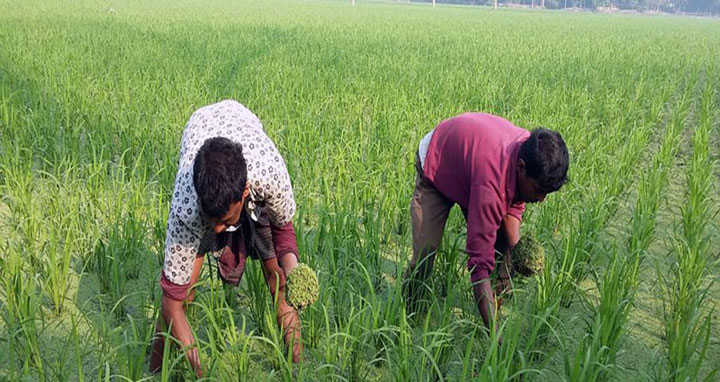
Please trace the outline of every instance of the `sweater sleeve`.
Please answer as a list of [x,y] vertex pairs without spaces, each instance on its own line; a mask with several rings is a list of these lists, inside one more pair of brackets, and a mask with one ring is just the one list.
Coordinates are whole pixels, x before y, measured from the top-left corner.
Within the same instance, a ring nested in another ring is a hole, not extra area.
[[525,203],[522,202],[511,205],[508,209],[507,214],[512,216],[516,218],[520,221],[522,221],[522,216],[525,209]]
[[299,258],[296,235],[292,221],[291,221],[280,227],[270,224],[271,229],[272,239],[278,261],[287,254],[293,253]]
[[164,262],[161,280],[161,286],[165,295],[176,300],[184,300],[188,289],[191,287],[190,282],[192,272],[195,258],[199,255],[200,240],[199,236],[178,217],[176,213],[171,212],[168,219],[168,223],[164,254]]
[[499,227],[502,222],[503,214],[502,204],[496,189],[489,185],[477,185],[471,187],[470,200],[467,217],[467,238],[466,249],[469,255],[467,267],[471,272],[471,281],[474,283],[480,280],[488,278],[495,266],[495,258],[494,245]]

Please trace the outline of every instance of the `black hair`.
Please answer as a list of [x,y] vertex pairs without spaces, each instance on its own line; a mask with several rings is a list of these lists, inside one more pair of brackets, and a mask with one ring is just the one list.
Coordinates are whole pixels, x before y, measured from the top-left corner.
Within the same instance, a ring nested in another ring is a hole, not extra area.
[[201,210],[209,218],[220,218],[226,214],[231,204],[241,200],[247,181],[247,172],[246,163],[242,153],[242,145],[222,137],[216,137],[206,140],[199,150],[194,161],[193,173],[193,183],[198,197]]
[[567,174],[569,166],[569,154],[565,142],[558,132],[544,128],[537,128],[532,131],[530,136],[521,146],[519,152],[519,159],[523,159],[527,171],[527,175],[538,181],[539,185],[548,193],[559,190],[567,180]]

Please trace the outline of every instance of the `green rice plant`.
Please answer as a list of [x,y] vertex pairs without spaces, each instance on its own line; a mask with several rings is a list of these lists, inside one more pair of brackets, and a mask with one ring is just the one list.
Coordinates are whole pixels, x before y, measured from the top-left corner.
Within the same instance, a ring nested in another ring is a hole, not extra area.
[[549,359],[548,346],[551,336],[559,344],[563,344],[555,330],[556,324],[548,320],[550,309],[546,310],[539,316],[532,301],[535,297],[532,289],[527,290],[517,283],[513,283],[513,299],[507,299],[503,305],[503,309],[498,311],[491,324],[491,328],[488,332],[481,322],[472,324],[485,331],[485,335],[479,336],[487,341],[478,341],[478,335],[468,339],[480,348],[475,351],[482,355],[474,366],[468,363],[470,359],[463,359],[463,372],[461,380],[469,380],[471,374],[473,379],[518,381],[535,380],[545,373]]
[[360,221],[355,232],[357,242],[360,248],[360,253],[364,255],[362,261],[372,273],[374,286],[378,287],[383,279],[382,272],[381,241],[387,240],[380,237],[383,235],[383,221],[385,217],[382,214],[382,209],[378,205],[383,202],[379,200],[378,204],[372,204],[366,207],[363,211],[360,211],[361,215]]
[[[50,238],[47,244],[46,249],[47,257],[43,271],[45,275],[45,281],[43,285],[43,289],[50,300],[56,315],[61,313],[70,288],[69,281],[69,276],[74,247],[73,242],[73,233],[69,228],[65,233],[54,231],[50,232]],[[64,236],[61,240],[60,235]]]
[[0,166],[2,173],[3,183],[2,187],[3,193],[2,201],[7,204],[10,213],[5,224],[18,236],[13,242],[22,247],[30,266],[34,269],[42,267],[43,263],[40,253],[42,249],[43,239],[41,224],[44,218],[42,209],[34,195],[38,190],[33,174],[32,168],[33,156],[32,151],[15,148],[13,152],[9,152],[11,160]]
[[[271,299],[265,282],[261,287],[260,278],[264,281],[263,271],[258,267],[253,279],[248,278],[248,288],[251,300],[250,304],[251,310],[257,319],[262,321],[256,321],[256,325],[260,328],[262,335],[254,337],[258,342],[266,344],[264,356],[272,367],[280,371],[282,380],[289,381],[293,380],[295,376],[293,362],[293,345],[285,346],[284,340],[285,330],[277,326],[276,313],[278,301],[276,300],[279,295],[279,284],[274,286],[268,286],[274,289],[275,300]],[[301,363],[297,376],[304,376],[304,370]],[[257,289],[262,288],[264,293]],[[279,283],[279,277],[275,279]]]
[[145,361],[150,352],[151,348],[152,337],[154,333],[154,326],[151,320],[146,318],[136,319],[128,315],[127,325],[118,327],[110,334],[108,341],[112,343],[113,348],[111,352],[106,355],[109,363],[113,365],[114,375],[129,380],[137,381],[143,379],[146,365]]
[[167,230],[167,222],[169,214],[168,201],[163,199],[162,197],[158,197],[158,202],[154,209],[153,208],[154,213],[148,221],[155,222],[152,225],[152,237],[154,240],[154,245],[156,256],[156,264],[161,267],[164,262],[164,252]]
[[638,195],[631,222],[626,254],[621,258],[618,250],[614,245],[611,249],[610,263],[601,279],[596,275],[600,296],[599,303],[591,305],[592,318],[588,320],[586,333],[574,355],[565,357],[565,370],[569,380],[580,381],[609,380],[617,366],[616,358],[625,336],[625,328],[639,282],[639,271],[649,247],[654,238],[657,211],[659,207],[660,196],[667,179],[667,169],[675,153],[667,148],[676,145],[680,131],[675,124],[667,128],[660,147],[646,173],[642,176],[638,186]]
[[85,378],[85,373],[83,367],[83,352],[80,346],[80,336],[78,332],[78,321],[74,314],[71,316],[72,324],[72,328],[70,336],[73,342],[73,347],[76,364],[77,372],[76,376],[78,382],[84,382]]
[[246,333],[247,326],[244,315],[242,319],[242,324],[239,328],[235,324],[235,319],[233,310],[227,307],[221,310],[210,310],[203,305],[207,319],[207,346],[206,351],[210,362],[207,372],[207,376],[215,376],[223,380],[244,380],[249,378],[249,368],[251,360],[251,341],[254,337],[252,332]]
[[568,274],[571,278],[565,278],[566,282],[561,285],[563,304],[568,306],[571,297],[575,294],[575,286],[580,284],[591,271],[595,256],[600,235],[616,212],[624,194],[626,193],[633,178],[632,174],[638,171],[636,164],[639,160],[641,154],[648,143],[649,133],[649,126],[642,126],[632,130],[629,138],[620,153],[619,164],[605,179],[606,185],[595,185],[601,189],[592,191],[592,196],[583,207],[575,229],[571,230],[568,239],[567,251],[563,253],[563,258],[561,272]]
[[[159,334],[164,337],[163,345],[164,344],[163,356],[159,376],[161,381],[173,381],[198,380],[192,367],[186,357],[186,352],[191,348],[184,346],[175,338],[171,335],[172,323],[166,327],[166,330]],[[190,327],[193,337],[197,340],[193,346],[198,348],[201,363],[207,359],[203,353],[204,345],[193,326]],[[103,378],[109,379],[114,376],[109,362],[104,362],[105,367],[98,370],[98,379]],[[207,364],[203,363],[203,369],[204,373]],[[148,340],[147,349],[149,349],[150,344]],[[154,328],[154,324],[149,326]],[[142,379],[151,379],[152,377]],[[151,333],[150,338],[153,338]],[[189,308],[194,306],[192,304]]]
[[125,218],[120,221],[117,227],[121,234],[120,238],[111,237],[109,240],[109,245],[121,245],[117,253],[123,261],[127,279],[136,279],[139,277],[141,270],[146,264],[147,251],[146,246],[146,233],[144,221],[132,211]]
[[[696,260],[685,245],[678,243],[675,251],[681,260],[677,267],[673,269],[671,274],[675,280],[669,280],[661,275],[659,277],[662,282],[665,338],[665,343],[667,354],[667,370],[662,375],[669,380],[675,381],[696,380],[712,381],[718,370],[714,369],[703,377],[701,373],[703,364],[705,362],[711,339],[711,313],[702,307],[707,298],[708,286],[704,285],[698,285],[698,280],[704,280],[704,272],[688,263]],[[681,267],[685,272],[681,273]]]
[[38,202],[43,204],[45,217],[40,220],[28,223],[43,227],[52,227],[52,229],[42,228],[43,234],[39,239],[43,245],[37,255],[41,261],[40,266],[36,268],[41,272],[43,281],[42,289],[50,302],[54,312],[58,315],[62,312],[70,291],[72,281],[71,266],[79,247],[77,223],[78,217],[63,212],[71,209],[81,215],[84,211],[84,198],[78,182],[74,177],[77,171],[77,166],[70,159],[56,162],[52,173],[38,170],[38,178],[35,182],[40,191],[33,197],[38,198]]
[[22,258],[17,250],[6,248],[6,257],[3,258],[1,263],[3,272],[2,305],[2,318],[7,332],[8,352],[11,362],[16,365],[10,369],[18,376],[28,375],[32,372],[37,373],[38,379],[44,379],[44,359],[42,354],[39,340],[44,328],[44,321],[38,295],[38,290],[36,278],[23,269]]
[[107,296],[106,303],[113,307],[117,319],[125,317],[125,301],[127,297],[127,287],[129,280],[138,278],[142,267],[147,260],[147,250],[145,246],[145,231],[143,223],[131,214],[129,215],[117,223],[109,226],[104,236],[94,239],[93,249],[87,262],[87,268],[97,275],[101,293]]
[[[341,322],[333,322],[329,313],[323,306],[323,312],[325,319],[325,330],[322,349],[322,364],[318,370],[323,380],[360,380],[367,379],[371,364],[379,364],[382,355],[372,351],[374,340],[384,328],[376,328],[374,332],[368,327],[372,316],[364,300],[352,292],[347,298],[352,302],[345,320]],[[358,303],[353,302],[359,299]]]
[[[196,298],[192,305],[194,314],[191,319],[201,328],[205,338],[196,338],[200,343],[199,345],[208,356],[207,364],[203,364],[205,377],[216,377],[222,379],[243,379],[248,377],[250,342],[253,337],[252,333],[246,335],[246,323],[244,315],[242,328],[238,328],[235,324],[237,310],[239,309],[235,301],[236,288],[225,284],[216,276],[215,267],[210,267],[207,273],[201,274],[201,278],[195,287],[197,291]],[[206,277],[209,272],[211,277]]]
[[[374,353],[368,361],[370,365],[378,366],[389,362],[390,351],[397,340],[398,332],[397,328],[402,322],[401,317],[405,317],[404,305],[402,299],[402,283],[396,283],[387,295],[388,300],[383,303],[379,298],[384,298],[375,290],[373,278],[361,261],[355,260],[356,266],[364,287],[351,287],[352,298],[359,298],[359,303],[355,305],[361,310],[359,327],[366,335],[358,335],[357,346],[362,346],[363,351],[370,351]],[[398,274],[398,279],[402,276]]]
[[[550,279],[551,283],[544,282],[543,285],[549,289],[540,294],[547,296],[559,293],[563,306],[568,306],[577,291],[577,287],[586,277],[592,268],[600,235],[617,209],[622,196],[630,184],[632,177],[627,174],[637,171],[636,163],[648,142],[649,136],[649,127],[645,124],[639,128],[633,129],[619,154],[621,160],[614,170],[607,175],[602,184],[591,178],[590,182],[595,183],[590,197],[580,208],[580,212],[577,222],[563,238],[561,260],[555,263],[561,267],[555,272],[548,273],[556,276]],[[677,142],[682,125],[688,111],[688,93],[693,90],[694,79],[690,76],[689,82],[676,103],[676,116],[669,124],[667,138]],[[664,156],[672,153],[672,149],[676,147],[669,144],[662,144]],[[652,118],[657,112],[653,111],[648,118]]]
[[621,259],[616,248],[611,248],[612,260],[598,284],[600,295],[600,302],[592,308],[592,317],[587,323],[587,331],[577,351],[572,357],[568,355],[565,358],[565,370],[569,381],[604,381],[609,380],[616,365],[616,357],[622,344],[629,312],[632,306],[632,300],[637,284],[639,257],[631,255]]
[[[274,305],[266,283],[262,268],[260,264],[251,264],[247,264],[244,273],[244,277],[247,281],[245,285],[245,291],[248,298],[248,307],[250,312],[250,316],[257,327],[260,335],[266,335],[275,328],[276,324],[274,323],[275,315],[273,307]],[[268,326],[268,320],[272,323]]]
[[494,317],[489,333],[488,348],[483,356],[483,360],[479,372],[478,379],[483,380],[501,380],[505,381],[518,380],[525,374],[533,373],[538,371],[527,368],[529,360],[525,358],[525,355],[518,349],[521,345],[520,341],[521,333],[520,321],[516,319],[499,322],[498,317]]
[[[709,198],[712,187],[712,170],[713,164],[709,150],[709,134],[716,114],[714,81],[708,80],[703,90],[700,102],[698,125],[694,132],[692,143],[692,150],[687,177],[687,204],[681,207],[681,231],[677,232],[674,246],[675,262],[671,267],[668,277],[660,274],[665,318],[665,344],[667,351],[667,379],[674,381],[697,380],[712,380],[720,369],[713,367],[703,377],[702,372],[711,337],[711,313],[705,306],[710,285],[707,274],[707,265],[710,259],[707,223],[714,215]],[[715,77],[714,70],[706,74],[711,79]]]
[[420,358],[419,365],[421,369],[426,371],[428,379],[444,380],[449,371],[449,360],[452,354],[452,343],[454,339],[452,331],[454,323],[450,322],[436,329],[431,328],[431,321],[427,319],[422,329],[422,334],[418,345],[416,345],[420,353]]
[[424,369],[419,367],[417,354],[414,351],[413,340],[411,336],[411,330],[406,319],[401,318],[401,324],[397,329],[397,340],[394,345],[389,351],[390,364],[396,365],[391,369],[393,380],[423,380],[422,375]]
[[90,270],[98,275],[100,291],[105,297],[104,301],[106,305],[109,305],[117,318],[125,317],[125,313],[124,309],[125,305],[127,280],[124,266],[118,248],[122,243],[118,234],[111,230],[110,236],[106,243],[103,239],[98,239],[91,255],[89,266]]
[[[451,294],[453,289],[467,278],[466,268],[466,256],[464,249],[466,232],[461,229],[448,227],[444,240],[436,254],[433,266],[433,272],[431,276],[426,279],[426,294],[428,290],[432,294],[427,298],[442,297],[446,297]],[[432,300],[423,302],[426,305],[432,304]],[[455,218],[455,227],[460,224]],[[461,233],[454,237],[452,237],[455,232]],[[452,219],[448,224],[452,224]]]
[[75,379],[71,374],[72,370],[67,367],[67,365],[71,339],[69,337],[62,341],[58,341],[60,346],[58,346],[60,351],[53,359],[46,360],[45,365],[44,379],[49,380],[62,382],[63,381],[74,381]]
[[[167,327],[167,330],[161,334],[165,337],[162,362],[161,366],[160,379],[163,382],[173,381],[178,380],[178,372],[181,371],[179,367],[185,359],[185,355],[183,351],[177,351],[176,348],[177,341],[171,336],[171,325]],[[105,375],[109,375],[110,373],[108,364],[106,362],[106,370]],[[98,380],[103,376],[100,370],[98,374]],[[192,374],[186,373],[186,375],[194,375],[194,373]]]

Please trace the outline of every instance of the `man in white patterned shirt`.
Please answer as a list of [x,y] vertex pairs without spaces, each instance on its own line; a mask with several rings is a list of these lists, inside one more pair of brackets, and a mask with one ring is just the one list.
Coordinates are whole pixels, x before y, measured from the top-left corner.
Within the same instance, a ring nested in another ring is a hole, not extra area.
[[162,332],[171,322],[171,333],[187,350],[186,356],[197,375],[203,375],[198,352],[185,313],[185,305],[194,298],[193,285],[197,282],[205,254],[209,252],[218,258],[218,270],[223,282],[236,285],[240,282],[247,256],[261,260],[266,280],[272,295],[277,298],[277,321],[283,332],[286,344],[292,348],[293,362],[299,362],[301,358],[300,323],[297,311],[287,304],[284,297],[285,277],[297,265],[298,257],[296,238],[292,222],[296,207],[289,176],[284,161],[273,143],[267,136],[258,117],[238,102],[227,100],[200,108],[192,115],[185,128],[181,143],[180,156],[168,221],[164,264],[161,277],[162,297],[161,317],[158,321],[150,364],[151,371],[157,371],[161,367],[164,342]]

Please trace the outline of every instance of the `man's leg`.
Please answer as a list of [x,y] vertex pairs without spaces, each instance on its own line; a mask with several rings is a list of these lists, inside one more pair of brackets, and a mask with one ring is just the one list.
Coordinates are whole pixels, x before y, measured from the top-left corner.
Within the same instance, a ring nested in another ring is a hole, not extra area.
[[447,219],[453,203],[443,195],[429,182],[423,177],[419,159],[416,156],[416,174],[415,187],[411,201],[410,208],[412,224],[413,256],[405,272],[406,296],[409,313],[416,311],[418,303],[423,299],[427,287],[425,283],[432,271],[435,255],[440,244]]
[[282,331],[285,344],[292,349],[293,362],[297,363],[301,362],[303,349],[301,340],[300,321],[297,311],[286,302],[285,295],[285,288],[286,282],[285,273],[279,265],[275,257],[262,260],[265,278],[276,306],[277,322]]

